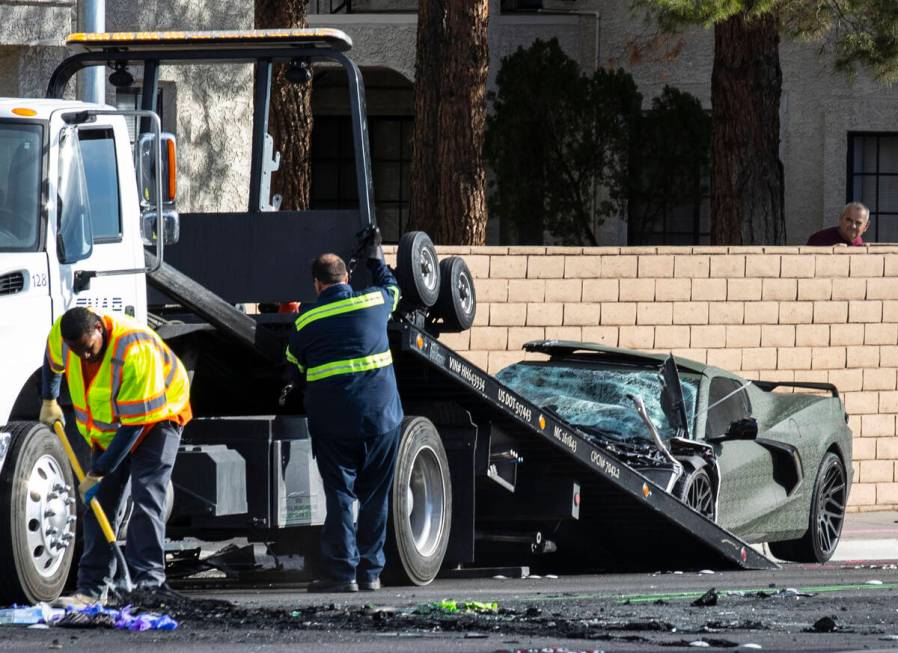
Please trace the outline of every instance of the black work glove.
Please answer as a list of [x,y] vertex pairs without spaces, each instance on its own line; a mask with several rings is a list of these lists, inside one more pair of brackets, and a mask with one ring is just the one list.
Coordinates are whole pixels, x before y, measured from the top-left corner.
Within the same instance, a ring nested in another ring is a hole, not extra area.
[[369,228],[365,238],[363,253],[363,257],[367,260],[377,260],[382,262],[384,258],[382,247],[382,236],[378,227],[374,226]]

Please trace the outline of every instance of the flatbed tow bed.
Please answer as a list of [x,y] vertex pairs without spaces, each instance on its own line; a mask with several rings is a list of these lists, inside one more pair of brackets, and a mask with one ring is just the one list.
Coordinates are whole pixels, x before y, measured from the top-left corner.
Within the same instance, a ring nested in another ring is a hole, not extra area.
[[[576,478],[579,486],[578,517],[570,539],[578,545],[585,567],[634,568],[716,567],[720,568],[775,569],[779,566],[736,536],[707,519],[550,412],[540,409],[412,322],[413,316],[398,314],[389,331],[401,393],[407,413],[429,415],[438,426],[448,452],[453,489],[453,521],[447,561],[462,565],[474,561],[478,524],[491,507],[477,504],[475,485],[489,470],[488,462],[478,462],[478,435],[482,460],[497,448],[482,435],[494,426],[499,428],[525,466],[535,464],[559,477]],[[271,364],[274,352],[283,351],[283,345],[274,344],[284,336],[260,324],[250,327],[254,320],[167,264],[148,277],[148,281],[224,333],[256,352]],[[469,414],[461,419],[464,428],[458,428],[458,416],[446,417],[446,405],[457,405]]]

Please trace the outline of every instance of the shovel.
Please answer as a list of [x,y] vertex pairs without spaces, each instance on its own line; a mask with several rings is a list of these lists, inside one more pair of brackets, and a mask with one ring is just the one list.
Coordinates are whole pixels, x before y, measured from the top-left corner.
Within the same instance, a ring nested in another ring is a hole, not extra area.
[[[120,547],[117,542],[115,534],[98,499],[95,497],[90,500],[90,506],[106,540],[110,545],[117,561],[117,565],[121,571],[123,577],[121,585],[125,592],[130,592],[134,589],[126,561]],[[68,440],[61,422],[56,420],[53,425],[53,429],[63,446],[79,483],[84,479],[85,474]]]

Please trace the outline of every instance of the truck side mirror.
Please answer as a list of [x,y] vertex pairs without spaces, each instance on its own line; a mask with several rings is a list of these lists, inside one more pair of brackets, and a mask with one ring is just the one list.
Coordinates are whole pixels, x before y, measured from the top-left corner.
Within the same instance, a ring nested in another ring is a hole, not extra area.
[[755,440],[759,431],[756,419],[750,417],[737,420],[731,423],[726,434],[726,439],[737,440]]
[[[141,208],[141,233],[144,244],[148,246],[155,244],[158,237],[157,231],[156,198],[157,182],[155,160],[155,135],[151,133],[141,134],[135,153],[135,164]],[[162,216],[163,244],[168,245],[177,243],[179,238],[179,215],[175,209],[176,185],[176,139],[171,133],[161,133],[161,172],[163,212]]]
[[[156,202],[155,138],[154,133],[145,133],[140,136],[135,153],[135,166],[140,196],[141,208],[154,210]],[[161,139],[162,168],[161,172],[162,190],[162,202],[166,209],[173,209],[176,197],[176,140],[173,134],[162,132]]]

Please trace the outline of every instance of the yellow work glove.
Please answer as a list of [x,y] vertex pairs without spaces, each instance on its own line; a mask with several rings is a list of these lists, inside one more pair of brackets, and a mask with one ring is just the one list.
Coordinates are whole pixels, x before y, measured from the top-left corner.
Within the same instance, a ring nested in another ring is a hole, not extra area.
[[79,485],[79,492],[85,504],[89,504],[92,498],[96,495],[103,477],[94,475],[91,471],[84,478]]
[[51,428],[56,421],[64,422],[63,412],[56,399],[43,399],[39,415],[39,421]]

